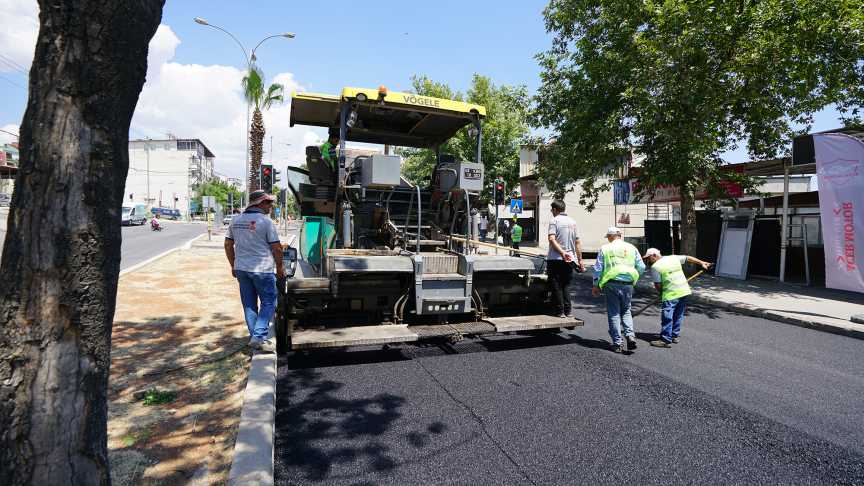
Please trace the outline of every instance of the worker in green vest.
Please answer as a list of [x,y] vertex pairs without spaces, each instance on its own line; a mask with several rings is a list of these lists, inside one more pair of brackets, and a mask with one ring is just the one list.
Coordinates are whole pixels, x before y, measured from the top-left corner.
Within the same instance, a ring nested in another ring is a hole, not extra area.
[[[511,244],[513,249],[518,250],[521,242],[523,233],[523,229],[518,223],[517,217],[515,215],[513,218],[513,224],[511,230]],[[519,252],[511,252],[511,256],[519,256]]]
[[597,298],[601,292],[605,295],[609,335],[612,341],[612,352],[622,353],[623,338],[626,338],[628,351],[634,351],[637,346],[631,310],[631,302],[635,284],[646,268],[637,248],[631,244],[623,241],[621,229],[613,226],[608,228],[606,236],[608,243],[602,246],[595,262],[592,295]]
[[321,145],[320,150],[322,158],[334,174],[338,174],[338,155],[337,148],[340,142],[339,133],[337,129],[330,129],[328,139],[325,143]]
[[653,346],[664,348],[670,348],[672,343],[678,343],[685,312],[687,298],[692,292],[683,270],[682,265],[689,262],[700,266],[706,271],[712,264],[687,255],[671,255],[663,257],[657,248],[649,248],[643,257],[646,263],[650,267],[652,280],[656,289],[661,295],[661,328],[660,339],[649,342]]

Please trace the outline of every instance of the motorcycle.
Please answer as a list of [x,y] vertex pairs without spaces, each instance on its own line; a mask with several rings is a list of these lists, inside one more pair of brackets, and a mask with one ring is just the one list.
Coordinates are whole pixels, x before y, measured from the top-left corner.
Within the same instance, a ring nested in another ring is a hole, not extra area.
[[163,227],[155,218],[151,221],[151,230],[154,231],[162,231]]

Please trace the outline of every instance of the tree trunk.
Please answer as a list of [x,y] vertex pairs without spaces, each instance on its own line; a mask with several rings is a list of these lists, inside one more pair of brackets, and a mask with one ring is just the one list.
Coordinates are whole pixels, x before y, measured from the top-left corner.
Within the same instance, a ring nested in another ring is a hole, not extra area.
[[681,240],[681,247],[677,252],[678,254],[695,256],[696,251],[697,233],[696,221],[695,200],[693,190],[684,185],[680,188],[681,194],[681,224],[680,228]]
[[260,173],[263,154],[263,142],[265,131],[262,114],[260,110],[256,108],[253,113],[252,123],[250,130],[250,177],[249,186],[250,193],[261,188],[260,181]]
[[128,129],[146,74],[148,45],[160,21],[164,0],[61,1],[40,0],[40,29],[30,74],[28,104],[20,129],[20,163],[0,268],[0,485],[110,484],[107,454],[107,384],[109,372],[111,329],[115,307],[121,244],[120,213],[128,164]]

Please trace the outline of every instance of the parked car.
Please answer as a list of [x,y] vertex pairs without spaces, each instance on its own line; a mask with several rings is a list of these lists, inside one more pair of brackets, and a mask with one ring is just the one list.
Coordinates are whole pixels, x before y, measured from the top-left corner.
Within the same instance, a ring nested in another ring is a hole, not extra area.
[[143,205],[138,205],[131,207],[125,206],[122,208],[121,225],[143,225],[147,222],[146,209]]
[[0,206],[9,206],[11,203],[11,198],[10,194],[0,193]]

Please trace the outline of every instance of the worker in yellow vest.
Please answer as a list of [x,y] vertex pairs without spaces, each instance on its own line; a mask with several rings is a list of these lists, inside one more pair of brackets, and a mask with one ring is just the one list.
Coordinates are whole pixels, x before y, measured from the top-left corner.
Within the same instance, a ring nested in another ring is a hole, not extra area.
[[659,250],[655,248],[649,248],[643,258],[650,269],[652,280],[656,289],[661,295],[661,328],[660,339],[649,342],[653,346],[663,348],[670,348],[672,343],[678,343],[685,312],[687,297],[693,293],[681,266],[687,262],[701,266],[706,271],[712,264],[687,255],[676,255],[662,256]]
[[602,292],[605,296],[607,311],[608,329],[612,344],[613,352],[622,353],[623,340],[626,338],[628,352],[637,349],[631,309],[631,304],[634,287],[639,278],[644,272],[646,267],[636,247],[622,240],[622,234],[619,228],[613,226],[608,228],[606,236],[609,243],[602,246],[595,262],[592,295],[596,297]]
[[[518,250],[522,239],[523,232],[523,228],[518,223],[517,217],[513,216],[513,224],[511,230],[511,244],[512,248]],[[519,252],[511,252],[511,256],[519,256]]]

